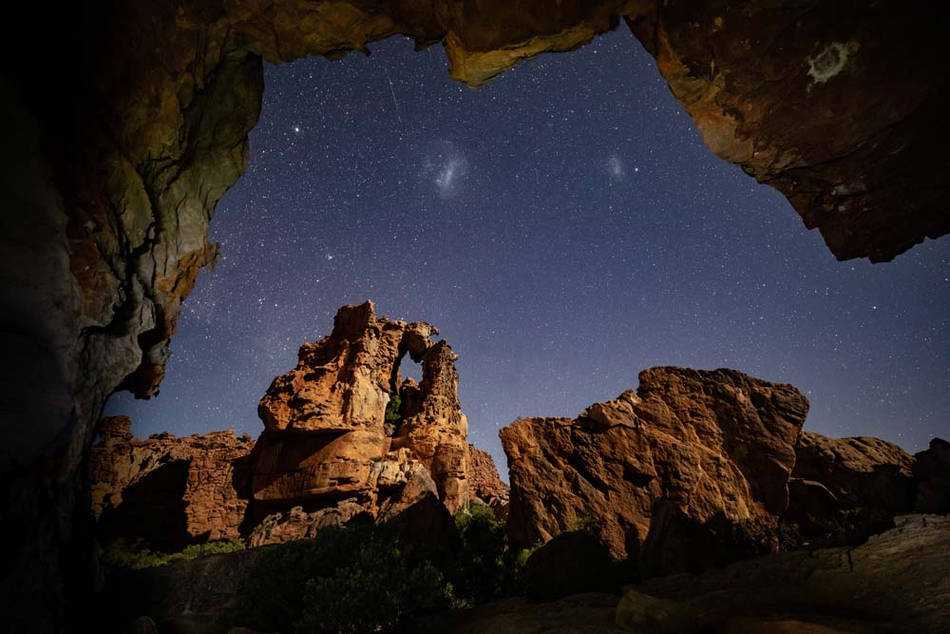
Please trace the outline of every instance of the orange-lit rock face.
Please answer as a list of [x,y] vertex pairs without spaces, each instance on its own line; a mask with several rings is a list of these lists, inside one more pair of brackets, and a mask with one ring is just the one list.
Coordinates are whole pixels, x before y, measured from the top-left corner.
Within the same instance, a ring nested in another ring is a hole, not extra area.
[[478,449],[473,445],[469,445],[470,462],[471,466],[470,477],[470,488],[472,496],[480,499],[498,513],[506,513],[509,500],[509,486],[502,481],[497,470],[493,459],[490,454]]
[[[254,500],[271,505],[339,499],[343,497],[359,497],[369,514],[376,515],[388,492],[403,485],[417,464],[429,472],[441,500],[452,513],[469,505],[467,423],[458,400],[458,376],[453,363],[458,359],[446,342],[431,343],[430,339],[438,331],[428,324],[377,318],[371,301],[361,305],[342,307],[335,318],[333,333],[317,342],[301,346],[297,368],[275,379],[258,408],[266,428],[254,451],[252,492]],[[398,367],[407,358],[423,364],[422,385],[403,384],[402,391],[406,397],[397,420],[386,422],[387,406],[402,384]]]
[[211,433],[180,438],[167,434],[159,434],[144,440],[133,439],[129,418],[122,416],[104,419],[101,424],[102,442],[92,448],[89,459],[92,511],[98,522],[99,536],[107,540],[119,537],[146,539],[150,547],[178,550],[191,543],[213,540],[238,538],[247,507],[247,460],[254,443],[250,437],[236,437],[233,431]]
[[[787,482],[795,461],[794,447],[809,404],[793,386],[766,383],[732,370],[702,371],[662,367],[641,371],[638,391],[626,391],[616,400],[592,405],[576,419],[524,418],[501,430],[502,443],[508,458],[511,487],[509,533],[515,544],[526,545],[590,523],[617,559],[640,556],[651,570],[680,570],[714,563],[703,559],[715,553],[701,553],[704,532],[718,531],[717,548],[735,548],[738,553],[721,552],[722,557],[776,548],[776,522],[788,503]],[[732,541],[728,534],[742,530]]]

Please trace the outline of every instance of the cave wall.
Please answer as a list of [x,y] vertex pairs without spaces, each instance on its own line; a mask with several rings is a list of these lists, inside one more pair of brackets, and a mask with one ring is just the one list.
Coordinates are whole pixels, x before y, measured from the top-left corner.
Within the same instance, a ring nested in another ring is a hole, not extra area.
[[263,60],[276,63],[315,53],[333,58],[395,34],[410,36],[420,46],[443,43],[450,77],[477,86],[514,63],[545,51],[570,51],[624,20],[657,59],[659,68],[715,153],[783,192],[810,227],[818,227],[835,256],[887,260],[925,238],[950,231],[950,220],[940,206],[945,189],[947,129],[940,118],[948,99],[946,74],[939,65],[947,56],[947,22],[926,2],[706,2],[471,0],[422,3],[403,0],[127,2],[90,0],[55,9],[37,5],[11,7],[2,51],[12,63],[0,84],[8,133],[2,152],[7,199],[2,216],[0,344],[7,355],[0,379],[2,439],[0,491],[4,526],[24,527],[0,582],[14,630],[51,631],[65,628],[65,599],[94,586],[81,499],[89,493],[80,468],[104,400],[118,388],[146,397],[157,393],[181,305],[202,267],[214,264],[218,247],[205,241],[216,202],[247,168],[247,135],[259,116]]

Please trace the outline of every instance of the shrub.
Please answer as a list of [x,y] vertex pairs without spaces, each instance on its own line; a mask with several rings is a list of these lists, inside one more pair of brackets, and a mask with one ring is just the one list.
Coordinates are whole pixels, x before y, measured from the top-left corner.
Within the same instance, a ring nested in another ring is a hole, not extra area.
[[583,515],[573,518],[569,523],[569,532],[576,532],[581,531],[586,532],[591,531],[595,525],[594,519],[589,515]]
[[521,552],[509,549],[507,545],[505,526],[497,520],[494,513],[489,507],[479,504],[473,504],[468,511],[461,511],[454,516],[462,541],[462,549],[454,559],[450,568],[445,571],[446,577],[452,581],[457,599],[464,605],[478,604],[515,594],[520,590],[520,571],[528,557]]
[[439,570],[427,561],[411,561],[400,552],[392,529],[367,523],[359,523],[340,528],[324,528],[317,538],[264,547],[255,552],[249,566],[236,620],[257,630],[289,632],[355,632],[374,631],[392,627],[423,612],[452,606],[452,589]]
[[133,542],[120,539],[111,543],[106,549],[103,556],[103,562],[110,566],[135,570],[166,565],[172,562],[182,560],[190,560],[209,555],[239,551],[245,548],[244,543],[237,539],[220,540],[199,544],[190,545],[179,552],[167,553],[158,551],[154,551],[142,546],[141,540]]
[[400,419],[401,398],[398,394],[394,394],[387,405],[385,413],[385,422],[394,423],[398,422]]
[[309,580],[305,586],[303,614],[296,624],[295,631],[304,634],[323,632],[367,632],[391,629],[408,617],[451,607],[452,602],[451,586],[447,584],[441,572],[428,562],[424,561],[410,568],[394,546],[377,543],[364,544],[349,564],[326,575]]

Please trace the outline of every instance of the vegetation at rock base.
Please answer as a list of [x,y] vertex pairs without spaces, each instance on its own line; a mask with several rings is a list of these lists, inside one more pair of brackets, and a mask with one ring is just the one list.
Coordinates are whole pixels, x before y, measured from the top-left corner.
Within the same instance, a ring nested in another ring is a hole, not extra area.
[[569,526],[569,531],[589,531],[593,529],[595,525],[595,522],[593,517],[589,515],[581,515],[571,520]]
[[251,561],[235,621],[261,631],[302,632],[353,632],[384,631],[407,619],[426,613],[450,608],[456,604],[452,586],[441,571],[429,561],[401,551],[392,529],[368,523],[356,523],[345,527],[324,529],[317,538],[264,547],[255,552]]
[[245,549],[244,543],[237,539],[221,540],[187,546],[182,551],[169,553],[151,550],[141,546],[141,542],[130,542],[121,539],[115,541],[108,545],[103,554],[103,561],[106,565],[135,570],[165,565],[175,561],[196,559],[208,555],[234,552]]
[[469,511],[461,511],[454,516],[462,541],[462,549],[454,559],[452,568],[445,572],[455,585],[458,597],[466,605],[473,605],[516,594],[520,588],[520,571],[530,553],[508,549],[504,524],[498,521],[490,508],[480,504],[472,504]]
[[407,551],[400,546],[396,534],[390,527],[358,522],[345,527],[323,529],[317,538],[263,547],[252,553],[245,576],[246,580],[233,621],[257,630],[306,633],[390,631],[405,627],[418,617],[452,608],[461,608],[517,594],[520,588],[520,570],[530,552],[507,549],[504,528],[489,507],[474,504],[470,511],[457,513],[455,518],[461,539],[461,548],[448,553],[416,547]]

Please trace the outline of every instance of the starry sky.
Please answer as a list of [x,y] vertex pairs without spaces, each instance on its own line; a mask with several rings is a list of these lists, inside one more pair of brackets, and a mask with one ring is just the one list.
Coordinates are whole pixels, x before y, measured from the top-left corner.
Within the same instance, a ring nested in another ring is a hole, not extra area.
[[575,416],[590,403],[610,399],[636,384],[639,370],[655,365],[734,368],[767,380],[795,384],[813,404],[805,428],[834,436],[874,434],[916,452],[933,436],[950,434],[950,239],[925,242],[888,264],[835,260],[816,232],[809,232],[783,197],[712,154],[658,74],[652,59],[623,26],[573,53],[541,55],[476,90],[448,79],[444,51],[437,45],[415,53],[410,41],[398,37],[373,45],[371,57],[354,54],[334,63],[318,57],[266,68],[262,120],[252,132],[250,169],[219,203],[209,237],[223,246],[217,269],[203,272],[183,309],[161,393],[147,402],[116,394],[106,412],[130,414],[138,437],[166,430],[181,435],[230,428],[256,436],[262,429],[256,406],[273,378],[295,367],[298,346],[329,333],[337,307],[373,298],[381,315],[433,323],[459,355],[460,397],[470,422],[470,441],[492,453],[502,472],[505,464],[497,430],[522,416]]

